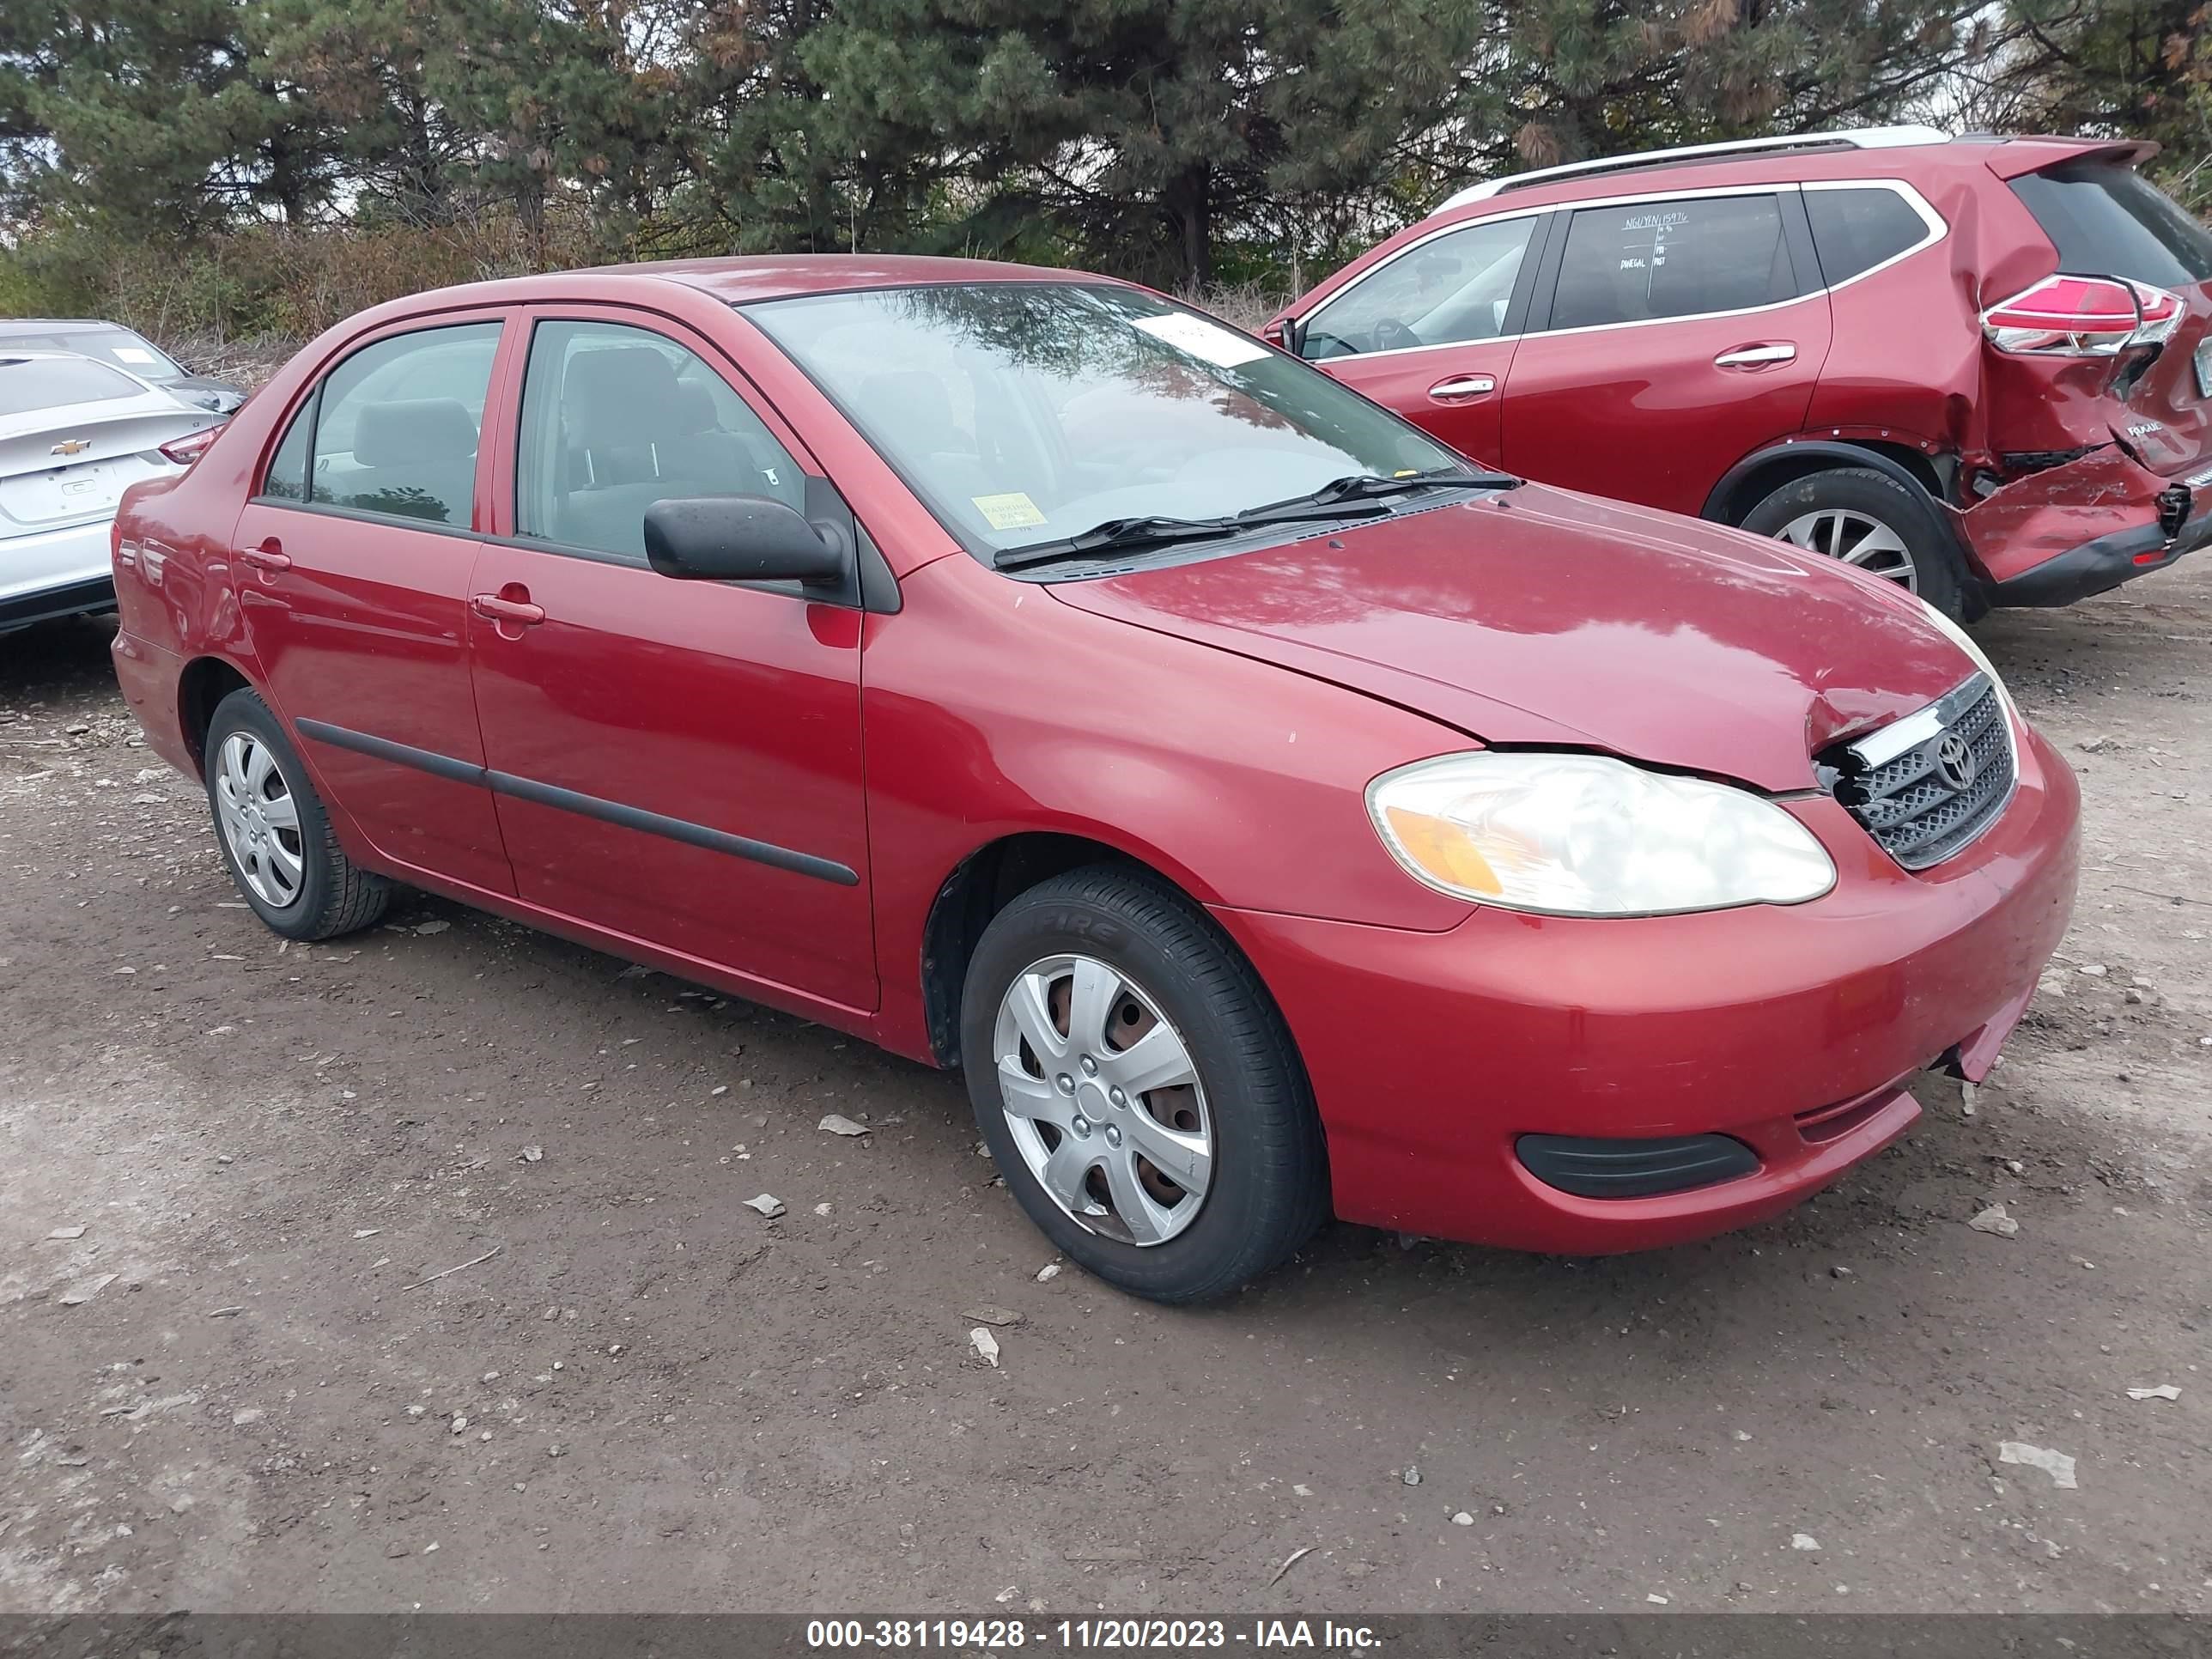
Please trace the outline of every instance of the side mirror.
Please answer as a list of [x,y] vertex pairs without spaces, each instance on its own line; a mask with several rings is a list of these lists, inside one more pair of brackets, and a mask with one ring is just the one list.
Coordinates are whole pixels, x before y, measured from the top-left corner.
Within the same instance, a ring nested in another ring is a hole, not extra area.
[[1278,319],[1265,325],[1260,331],[1261,337],[1268,343],[1280,349],[1287,349],[1287,319]]
[[708,580],[794,580],[811,585],[839,583],[846,573],[846,550],[825,540],[800,513],[783,502],[763,496],[733,495],[665,499],[650,505],[644,516],[643,539],[648,562],[656,572],[671,578]]

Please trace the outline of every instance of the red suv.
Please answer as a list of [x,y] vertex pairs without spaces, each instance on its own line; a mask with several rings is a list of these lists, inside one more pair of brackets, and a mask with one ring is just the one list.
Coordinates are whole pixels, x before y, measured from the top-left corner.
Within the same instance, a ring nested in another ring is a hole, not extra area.
[[2066,924],[2075,867],[2076,784],[1960,629],[1895,587],[1779,544],[1493,474],[1295,359],[1144,289],[1081,275],[947,260],[793,258],[573,273],[443,290],[368,312],[310,344],[173,483],[136,487],[118,520],[118,673],[154,748],[204,783],[229,874],[270,928],[308,940],[373,923],[397,880],[544,927],[963,1073],[981,1128],[1012,1196],[1067,1255],[1130,1291],[1170,1300],[1217,1294],[1283,1257],[1327,1214],[1420,1232],[1579,1253],[1664,1244],[1774,1214],[1905,1132],[1917,1067],[1985,1073]]
[[1481,461],[1553,483],[1743,526],[1888,576],[1953,616],[1972,617],[1991,605],[2061,605],[2169,564],[2212,535],[2212,236],[2134,170],[2156,146],[2042,137],[1949,137],[1932,129],[1900,127],[1698,147],[1543,169],[1471,188],[1337,273],[1267,325],[1267,335]]

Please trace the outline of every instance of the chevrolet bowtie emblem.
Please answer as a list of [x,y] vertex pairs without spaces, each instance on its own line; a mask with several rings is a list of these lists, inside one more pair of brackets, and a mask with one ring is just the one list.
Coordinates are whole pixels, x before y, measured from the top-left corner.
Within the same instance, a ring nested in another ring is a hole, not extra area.
[[90,441],[80,438],[72,438],[65,440],[52,446],[50,453],[56,455],[71,456],[80,453],[91,447]]

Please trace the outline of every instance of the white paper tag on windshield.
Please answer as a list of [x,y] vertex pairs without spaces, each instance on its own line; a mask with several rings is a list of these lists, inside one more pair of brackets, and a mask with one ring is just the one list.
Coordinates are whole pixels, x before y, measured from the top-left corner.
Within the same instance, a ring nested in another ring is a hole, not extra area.
[[1188,314],[1175,313],[1134,319],[1134,326],[1170,345],[1219,368],[1231,368],[1267,356],[1267,348],[1229,329]]
[[114,356],[123,362],[135,364],[151,364],[156,362],[153,353],[143,348],[119,345],[112,348]]

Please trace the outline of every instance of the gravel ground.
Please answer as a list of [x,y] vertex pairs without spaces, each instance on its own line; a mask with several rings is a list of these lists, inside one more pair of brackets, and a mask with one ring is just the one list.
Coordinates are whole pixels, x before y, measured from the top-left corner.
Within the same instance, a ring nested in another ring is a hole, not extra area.
[[[2212,557],[2070,611],[1995,617],[1978,631],[2029,708],[2085,775],[2088,860],[2074,932],[1975,1114],[1932,1078],[1919,1132],[1793,1216],[1741,1235],[1637,1259],[1533,1259],[1333,1227],[1286,1271],[1225,1307],[1170,1313],[1119,1297],[1073,1270],[1039,1283],[1050,1252],[997,1188],[956,1083],[827,1033],[440,902],[410,898],[376,931],[326,946],[284,948],[232,897],[197,789],[144,752],[107,673],[103,623],[58,625],[0,641],[0,1610],[343,1609],[1430,1610],[2212,1609],[2212,1272],[2208,1272],[2212,772]],[[2008,1440],[2066,1454],[2079,1485],[1999,1459]],[[967,1334],[995,1305],[1001,1368],[981,1364]],[[2009,1238],[1966,1224],[1994,1200],[2020,1221]],[[815,1128],[831,1110],[870,1127],[858,1140]],[[740,1203],[765,1189],[789,1207],[770,1222]]]

